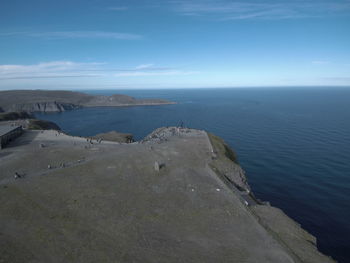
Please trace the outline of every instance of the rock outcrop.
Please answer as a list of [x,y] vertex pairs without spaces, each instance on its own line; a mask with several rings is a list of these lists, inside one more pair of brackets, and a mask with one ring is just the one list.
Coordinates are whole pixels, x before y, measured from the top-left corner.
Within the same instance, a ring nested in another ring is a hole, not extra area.
[[132,134],[125,133],[121,133],[114,131],[110,131],[112,132],[98,134],[92,137],[93,138],[97,140],[101,140],[117,142],[122,143],[130,143],[134,141],[133,136]]
[[0,123],[10,125],[22,126],[24,129],[35,130],[60,130],[60,128],[56,123],[49,121],[36,119],[33,115],[27,112],[7,112],[3,113],[0,113]]
[[0,121],[9,121],[13,120],[28,119],[33,118],[32,114],[30,114],[27,112],[19,111],[21,112],[10,112],[0,113]]
[[250,192],[250,186],[248,185],[244,170],[238,165],[238,161],[236,155],[228,145],[221,138],[209,133],[208,134],[209,139],[213,148],[212,151],[212,161],[210,165],[215,171],[215,172],[221,176],[223,181],[224,180],[230,184],[242,191]]
[[34,119],[29,119],[26,126],[24,127],[30,130],[61,130],[59,126],[55,123],[50,121]]

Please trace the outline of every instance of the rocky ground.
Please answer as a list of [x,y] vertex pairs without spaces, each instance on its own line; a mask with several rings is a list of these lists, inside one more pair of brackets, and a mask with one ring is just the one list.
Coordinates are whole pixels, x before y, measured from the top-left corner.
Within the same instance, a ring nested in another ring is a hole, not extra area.
[[142,141],[128,144],[69,136],[57,131],[28,131],[0,152],[0,262],[288,262],[334,262],[317,251],[314,238],[277,208],[263,205],[251,195],[244,173],[235,160],[234,156],[221,139],[202,131],[183,128],[169,127],[156,130]]

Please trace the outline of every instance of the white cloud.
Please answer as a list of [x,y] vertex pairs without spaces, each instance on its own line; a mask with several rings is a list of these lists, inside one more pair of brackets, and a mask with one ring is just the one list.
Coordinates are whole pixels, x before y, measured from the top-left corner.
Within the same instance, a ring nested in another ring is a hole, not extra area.
[[219,20],[232,20],[255,19],[289,19],[294,18],[317,17],[339,14],[348,14],[350,7],[350,1],[344,0],[339,0],[335,1],[325,0],[321,2],[314,2],[306,0],[302,1],[297,0],[293,1],[277,1],[263,2],[245,0],[247,1],[237,1],[219,0],[215,1],[205,0],[174,0],[168,2],[172,4],[175,11],[183,15],[196,16],[207,16]]
[[129,9],[129,8],[124,6],[121,6],[117,7],[109,7],[108,10],[117,11],[124,11]]
[[197,71],[185,71],[174,70],[170,71],[160,71],[154,72],[144,71],[126,72],[114,74],[115,77],[131,77],[150,76],[166,76],[185,75],[191,75],[200,73]]
[[23,36],[28,37],[32,37],[52,39],[77,39],[82,38],[101,39],[105,39],[128,40],[135,40],[142,39],[142,36],[137,34],[123,33],[116,32],[96,31],[55,31],[53,32],[16,32],[4,33],[0,33],[0,37]]
[[137,66],[134,68],[138,70],[141,69],[146,69],[150,68],[154,66],[154,64],[142,64]]
[[103,63],[78,63],[70,61],[54,61],[50,62],[46,62],[32,65],[0,65],[0,79],[20,79],[43,78],[56,78],[79,77],[91,77],[102,76],[103,74],[96,72]]
[[78,77],[82,78],[87,77],[126,77],[149,76],[161,76],[184,75],[190,75],[200,73],[195,71],[190,71],[176,70],[169,68],[153,67],[155,64],[142,64],[134,68],[129,69],[125,68],[121,68],[117,69],[109,67],[106,63],[83,63],[64,60],[65,61],[56,61],[46,62],[30,65],[0,65],[0,80],[32,79],[64,78],[71,78]]

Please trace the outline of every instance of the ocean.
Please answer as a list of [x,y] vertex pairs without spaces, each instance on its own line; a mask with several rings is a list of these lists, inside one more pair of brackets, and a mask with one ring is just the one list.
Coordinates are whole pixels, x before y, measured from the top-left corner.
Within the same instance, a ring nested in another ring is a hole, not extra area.
[[223,138],[236,151],[240,163],[245,171],[250,185],[256,197],[280,208],[309,232],[316,236],[319,250],[341,262],[350,262],[350,88],[326,87],[328,88],[269,88],[203,89],[139,90],[106,90],[82,91],[87,93],[109,95],[117,93],[129,95],[138,98],[162,98],[177,102],[173,105],[124,107],[116,108],[88,108],[60,113],[36,114],[38,118],[55,122],[66,132],[73,135],[88,136],[103,132],[114,130],[133,134],[136,140],[141,139],[155,129],[162,126],[178,126],[183,122],[187,127],[207,130]]

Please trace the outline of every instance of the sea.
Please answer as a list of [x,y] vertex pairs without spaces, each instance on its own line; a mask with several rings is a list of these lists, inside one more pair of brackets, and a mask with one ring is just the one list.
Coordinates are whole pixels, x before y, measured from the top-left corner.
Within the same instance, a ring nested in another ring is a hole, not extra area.
[[206,130],[223,138],[237,153],[239,162],[245,171],[250,185],[257,198],[266,201],[279,208],[296,221],[305,229],[317,238],[317,245],[320,251],[340,262],[350,262],[350,88],[331,87],[315,88],[303,88],[299,87],[279,88],[234,88],[190,89],[122,90],[86,90],[81,92],[101,95],[124,94],[139,98],[160,98],[178,102],[172,105],[123,107],[87,108],[59,113],[35,114],[38,118],[55,122],[66,132],[73,135],[88,136],[113,130],[133,134],[136,140],[140,140],[158,127],[183,125],[187,127]]

